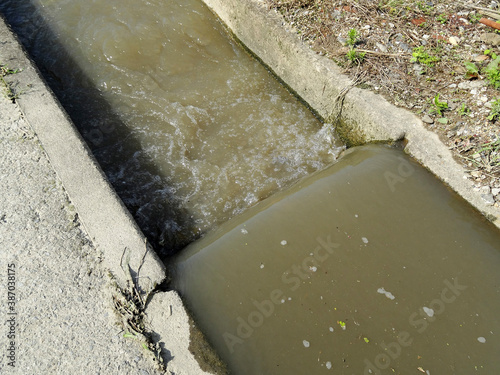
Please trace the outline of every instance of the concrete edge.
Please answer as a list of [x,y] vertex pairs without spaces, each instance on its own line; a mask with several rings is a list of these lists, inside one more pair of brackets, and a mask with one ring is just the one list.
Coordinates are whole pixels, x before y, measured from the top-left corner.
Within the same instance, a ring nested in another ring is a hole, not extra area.
[[[313,109],[326,123],[334,123],[339,134],[351,145],[358,145],[371,142],[391,142],[404,139],[408,142],[404,150],[465,199],[498,227],[500,227],[500,211],[486,204],[473,188],[472,182],[465,178],[465,170],[453,157],[452,153],[440,140],[436,134],[426,129],[420,119],[410,112],[392,105],[381,96],[370,91],[352,87],[353,82],[341,72],[338,66],[328,58],[318,55],[299,39],[295,31],[288,26],[279,13],[268,10],[266,4],[259,0],[202,0],[234,34],[237,39],[256,56],[293,91]],[[348,90],[343,98],[342,107],[338,104],[347,88]],[[341,107],[340,121],[335,120]]]
[[125,288],[127,277],[120,264],[130,258],[129,264],[132,277],[138,277],[139,286],[145,290],[152,290],[165,279],[165,267],[150,246],[146,246],[146,240],[131,215],[113,189],[91,152],[68,116],[44,81],[39,72],[26,53],[14,34],[7,25],[4,19],[0,16],[0,35],[4,36],[0,52],[0,62],[12,69],[20,69],[19,73],[5,77],[20,95],[16,100],[25,118],[38,137],[52,165],[74,205],[88,235],[102,253],[104,265],[113,275],[119,285]]

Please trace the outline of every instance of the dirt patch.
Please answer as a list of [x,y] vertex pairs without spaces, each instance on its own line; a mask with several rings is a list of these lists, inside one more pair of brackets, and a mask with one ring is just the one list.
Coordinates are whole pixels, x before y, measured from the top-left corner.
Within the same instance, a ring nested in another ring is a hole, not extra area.
[[329,57],[339,65],[350,78],[363,81],[358,86],[379,93],[396,106],[410,110],[422,119],[426,127],[437,134],[445,145],[452,150],[455,159],[465,167],[468,179],[472,180],[486,203],[500,208],[500,81],[499,56],[500,35],[495,29],[480,22],[481,18],[500,19],[496,2],[477,4],[463,4],[447,0],[441,2],[398,0],[381,0],[377,2],[368,0],[348,1],[316,0],[265,0],[270,8],[276,9],[316,53]]

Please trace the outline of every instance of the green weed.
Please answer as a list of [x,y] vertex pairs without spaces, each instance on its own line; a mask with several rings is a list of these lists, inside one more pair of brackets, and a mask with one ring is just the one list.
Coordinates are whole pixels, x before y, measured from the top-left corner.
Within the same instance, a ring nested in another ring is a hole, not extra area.
[[488,119],[491,121],[496,121],[500,116],[500,98],[498,98],[492,103],[492,107],[489,114]]
[[354,47],[359,41],[359,33],[356,29],[352,28],[354,29],[350,29],[348,33],[348,38],[346,42],[346,44],[352,47]]
[[12,84],[6,81],[5,80],[4,76],[5,77],[9,75],[18,73],[20,71],[17,69],[11,69],[9,68],[5,65],[0,64],[0,81],[5,87],[6,91],[5,93],[6,97],[12,101],[14,101],[18,98],[21,93],[16,93],[14,89]]
[[440,94],[437,94],[431,103],[432,109],[431,108],[431,113],[435,113],[442,117],[442,113],[449,108],[447,102],[440,102],[439,99]]
[[420,46],[413,49],[412,56],[413,56],[410,61],[413,62],[417,62],[420,64],[427,65],[425,66],[433,67],[435,62],[436,62],[440,61],[439,57],[434,56],[429,54],[426,49],[422,46]]
[[464,104],[466,103],[462,103],[461,107],[459,108],[458,113],[461,116],[465,116],[469,115],[470,111],[470,109]]
[[442,24],[446,24],[448,21],[448,17],[444,14],[442,14],[437,17],[437,21],[441,23]]
[[494,58],[488,65],[485,69],[485,73],[490,85],[497,89],[500,89],[500,72],[498,68],[498,66],[500,62],[500,57],[496,56],[496,54],[491,54],[493,59],[493,55],[495,56]]

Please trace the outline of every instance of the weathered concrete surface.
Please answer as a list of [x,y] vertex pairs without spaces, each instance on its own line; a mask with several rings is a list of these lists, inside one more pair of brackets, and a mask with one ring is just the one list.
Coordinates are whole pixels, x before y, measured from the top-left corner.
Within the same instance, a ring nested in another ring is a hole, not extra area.
[[[298,39],[296,32],[289,28],[281,16],[277,12],[268,10],[266,6],[258,0],[203,0],[221,19],[242,43],[256,55],[299,96],[326,122],[334,123],[338,131],[348,143],[355,145],[379,141],[388,142],[405,139],[407,142],[406,151],[496,224],[500,227],[500,211],[482,201],[479,193],[473,191],[472,183],[465,179],[465,172],[462,166],[454,160],[451,153],[435,134],[425,129],[420,119],[408,111],[395,107],[380,96],[370,91],[352,87],[353,82],[340,72],[339,68],[330,59],[318,55]],[[339,123],[335,122],[340,108],[339,103],[348,87],[349,91],[345,94]]]
[[[0,347],[0,374],[38,375],[43,374],[135,374],[139,375],[158,374],[148,353],[134,340],[124,338],[110,305],[112,289],[107,273],[101,263],[102,254],[95,248],[82,228],[81,223],[63,188],[60,180],[52,168],[36,136],[21,114],[18,107],[4,96],[4,87],[0,87]],[[15,355],[9,359],[13,346]]]
[[[23,71],[6,77],[16,92],[23,92],[14,104],[4,96],[4,87],[0,83],[0,328],[0,374],[38,375],[43,374],[159,374],[150,353],[143,350],[138,342],[123,337],[124,332],[117,326],[111,303],[111,294],[118,292],[110,285],[109,270],[123,287],[126,279],[121,260],[125,247],[131,251],[130,267],[133,275],[139,275],[142,288],[146,290],[165,279],[164,266],[152,252],[144,253],[144,237],[127,211],[108,183],[90,152],[4,22],[0,17],[0,63]],[[163,349],[168,374],[205,375],[189,351],[190,333],[187,314],[176,292],[155,294],[148,310],[146,326]],[[8,264],[14,264],[16,272],[15,301],[16,320],[14,345],[16,354],[15,367],[8,366],[9,343]]]
[[114,274],[120,284],[124,285],[125,275],[121,266],[122,254],[126,248],[130,254],[130,268],[133,276],[140,276],[139,281],[143,289],[150,289],[164,280],[165,274],[163,265],[149,246],[146,251],[145,238],[130,214],[112,188],[78,132],[58,103],[21,47],[2,19],[0,23],[0,38],[3,42],[0,49],[0,61],[11,68],[20,69],[19,73],[6,77],[21,95],[17,101],[24,115],[36,133],[53,166],[63,183],[89,235],[103,253],[105,266]]

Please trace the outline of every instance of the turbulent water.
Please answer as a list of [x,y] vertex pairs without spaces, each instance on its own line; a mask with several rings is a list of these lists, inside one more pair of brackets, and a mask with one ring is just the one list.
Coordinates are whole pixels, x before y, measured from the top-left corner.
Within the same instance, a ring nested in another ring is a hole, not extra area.
[[223,27],[206,7],[196,0],[16,0],[1,2],[0,7],[90,146],[111,182],[148,237],[164,254],[180,249],[197,237],[300,178],[325,167],[335,160],[341,147],[302,104],[279,84],[266,69],[229,38]]

